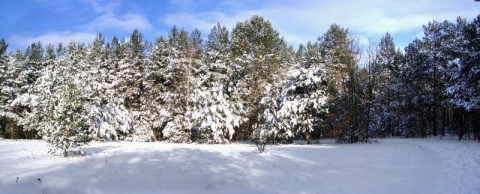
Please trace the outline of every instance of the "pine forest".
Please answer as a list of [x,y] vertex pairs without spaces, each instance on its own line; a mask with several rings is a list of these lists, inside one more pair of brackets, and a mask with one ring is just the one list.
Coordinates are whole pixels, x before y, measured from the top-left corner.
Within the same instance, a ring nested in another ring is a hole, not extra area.
[[317,39],[294,48],[288,44],[266,18],[256,15],[247,20],[239,22],[230,30],[218,22],[205,37],[199,30],[187,31],[173,26],[167,36],[159,36],[152,42],[145,40],[140,31],[134,30],[129,37],[114,37],[108,41],[100,32],[92,43],[72,42],[67,45],[44,45],[40,42],[34,42],[24,50],[9,51],[7,42],[0,40],[0,137],[11,139],[44,139],[51,147],[49,151],[67,156],[70,150],[80,148],[89,142],[124,141],[220,144],[234,142],[254,142],[260,147],[269,144],[287,144],[295,140],[304,140],[308,145],[328,138],[340,143],[369,142],[373,139],[391,137],[422,138],[433,136],[455,135],[460,140],[480,140],[480,15],[471,22],[459,17],[455,22],[432,21],[423,26],[423,37],[412,41],[403,50],[397,47],[392,36],[388,32],[377,42],[361,43],[352,30],[333,24]]

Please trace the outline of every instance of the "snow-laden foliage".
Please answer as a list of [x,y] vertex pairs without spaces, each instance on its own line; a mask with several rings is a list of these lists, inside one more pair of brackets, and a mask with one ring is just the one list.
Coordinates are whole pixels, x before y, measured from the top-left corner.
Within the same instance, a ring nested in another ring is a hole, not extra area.
[[459,26],[463,33],[462,34],[458,41],[458,46],[455,51],[458,53],[459,57],[454,59],[450,64],[451,68],[449,72],[451,81],[446,89],[446,94],[450,96],[449,103],[457,107],[461,107],[469,111],[480,109],[480,91],[479,87],[480,83],[480,28],[480,16],[478,16],[472,23],[468,24],[461,20],[458,22]]
[[286,80],[283,81],[276,87],[269,85],[264,93],[261,103],[265,108],[264,112],[259,115],[259,122],[255,127],[255,131],[253,135],[255,139],[266,140],[281,140],[290,139],[295,135],[304,134],[307,143],[310,143],[311,135],[314,131],[316,126],[320,125],[322,114],[327,112],[325,105],[327,98],[325,83],[325,73],[323,67],[317,65],[306,66],[296,66],[287,72]]
[[365,108],[364,97],[365,87],[362,81],[362,74],[360,46],[358,43],[358,38],[347,29],[341,27],[333,23],[322,37],[318,39],[319,48],[325,63],[328,88],[329,97],[328,104],[330,113],[328,118],[331,122],[332,136],[341,142],[347,142],[354,143],[359,139],[363,130],[365,118]]
[[[193,91],[192,99],[195,103],[191,111],[191,116],[194,128],[200,135],[198,139],[208,142],[217,143],[228,142],[232,139],[235,132],[235,127],[238,127],[244,120],[241,116],[237,114],[238,110],[242,109],[242,105],[240,103],[230,102],[227,95],[224,92],[224,86],[218,83],[213,83],[215,84],[208,89],[202,87]],[[208,136],[202,138],[202,134]]]
[[[67,157],[69,149],[78,148],[90,140],[89,135],[90,127],[92,123],[91,115],[92,107],[88,97],[91,93],[91,86],[89,82],[89,78],[82,68],[83,45],[74,43],[71,43],[68,48],[68,55],[48,64],[40,73],[41,76],[37,79],[33,87],[28,90],[28,93],[24,94],[15,100],[12,104],[29,107],[29,111],[27,111],[24,126],[27,131],[38,131],[38,134],[49,143],[51,147],[50,152],[54,153],[58,151]],[[74,59],[80,59],[77,64]]]
[[369,137],[380,137],[385,136],[388,134],[393,134],[394,124],[399,122],[398,117],[399,113],[398,111],[399,101],[398,97],[401,92],[399,87],[400,83],[400,68],[401,60],[403,57],[401,51],[397,50],[392,36],[388,33],[379,41],[378,46],[372,43],[367,49],[366,85],[366,97],[365,101],[366,105],[366,129],[365,136],[368,140]]
[[163,138],[162,129],[171,116],[170,111],[168,111],[167,104],[164,100],[169,98],[165,95],[169,88],[170,83],[169,81],[170,73],[167,67],[168,61],[170,61],[169,53],[172,51],[168,49],[168,44],[164,37],[158,37],[156,40],[150,51],[147,63],[148,70],[145,75],[144,86],[145,84],[145,102],[144,106],[148,114],[146,116],[150,124],[157,140],[161,140]]
[[161,128],[163,138],[171,142],[191,142],[191,133],[192,127],[191,118],[188,113],[191,105],[191,95],[193,90],[198,84],[194,76],[198,70],[198,66],[200,62],[198,58],[194,58],[193,42],[189,41],[187,32],[183,30],[178,31],[176,27],[171,30],[168,40],[164,45],[161,41],[156,46],[158,61],[155,62],[157,71],[156,75],[160,82],[158,86],[163,91],[160,95],[160,109],[159,113],[167,113],[165,118],[159,118],[163,120],[161,125],[165,127]]
[[2,38],[0,41],[0,137],[19,138],[19,134],[21,134],[21,130],[19,126],[23,121],[23,118],[20,114],[21,110],[15,110],[11,103],[15,99],[18,94],[19,90],[20,90],[15,78],[16,78],[19,71],[20,53],[18,58],[11,54],[7,53],[8,44]]
[[104,140],[111,141],[123,140],[132,139],[127,136],[131,132],[131,128],[132,122],[127,110],[123,109],[120,105],[116,107],[109,104],[99,105],[93,108],[94,118],[94,124],[91,128],[91,136],[93,140],[98,140],[102,141]]
[[54,104],[49,111],[52,113],[51,118],[46,122],[41,132],[40,133],[44,139],[51,147],[50,152],[54,153],[60,151],[64,157],[68,156],[68,151],[71,149],[80,147],[89,141],[88,132],[89,132],[90,118],[88,113],[89,105],[84,103],[85,99],[82,94],[82,83],[77,83],[73,82],[73,78],[69,77],[66,85],[63,85],[58,88],[60,92],[54,95],[53,100]]
[[166,125],[163,131],[163,138],[168,140],[169,142],[182,143],[186,143],[191,142],[191,131],[192,127],[191,120],[187,118],[187,114],[183,115],[173,117],[173,120],[170,120]]
[[[115,139],[134,141],[152,141],[155,139],[146,115],[148,110],[143,110],[146,103],[145,92],[145,56],[144,51],[146,46],[141,35],[138,30],[134,30],[129,38],[122,41],[118,41],[112,42],[112,52],[115,53],[112,58],[110,63],[114,64],[113,67],[108,67],[112,76],[111,84],[108,90],[110,90],[104,98],[98,103],[99,109],[110,110],[107,112],[100,112],[99,123],[101,127],[105,121],[109,121],[107,125]],[[107,120],[102,118],[112,118]],[[115,137],[120,133],[120,137]],[[105,106],[110,108],[104,109]],[[111,114],[106,116],[103,114]]]
[[28,91],[28,93],[22,95],[13,101],[13,105],[21,107],[29,107],[29,111],[24,113],[26,119],[21,123],[25,125],[25,130],[39,132],[40,137],[52,133],[41,132],[52,125],[48,122],[53,119],[54,112],[57,108],[58,101],[62,99],[64,89],[67,85],[70,78],[76,81],[82,81],[83,85],[79,94],[86,111],[82,113],[82,117],[88,118],[88,136],[87,140],[98,140],[102,141],[109,140],[150,141],[153,139],[153,134],[150,129],[142,128],[134,125],[132,119],[136,117],[119,102],[123,102],[115,94],[112,83],[102,77],[108,70],[100,55],[94,56],[94,47],[85,48],[82,44],[72,43],[66,48],[66,52],[60,57],[47,65],[40,75],[42,75]]
[[258,115],[262,113],[265,107],[260,104],[267,86],[276,84],[285,71],[291,63],[286,63],[288,56],[294,51],[289,50],[287,45],[272,26],[270,22],[259,16],[253,16],[252,18],[243,22],[239,22],[233,29],[231,35],[231,70],[229,73],[229,81],[228,90],[231,100],[242,103],[243,109],[242,116],[249,121],[241,125],[236,133],[236,138],[242,140],[249,139],[255,129],[254,128],[258,121]]

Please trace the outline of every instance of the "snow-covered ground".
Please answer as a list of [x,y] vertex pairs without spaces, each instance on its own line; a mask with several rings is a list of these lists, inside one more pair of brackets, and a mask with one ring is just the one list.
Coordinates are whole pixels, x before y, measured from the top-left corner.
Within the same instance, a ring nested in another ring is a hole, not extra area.
[[480,193],[480,144],[472,141],[457,142],[454,137],[441,140],[437,138],[425,139],[380,139],[379,143],[346,145],[342,144],[333,144],[328,141],[313,145],[283,145],[267,146],[267,153],[259,154],[254,146],[246,144],[212,145],[153,143],[92,143],[86,147],[87,156],[63,158],[48,154],[46,145],[43,141],[25,140],[0,140],[0,194],[31,193],[149,193]]

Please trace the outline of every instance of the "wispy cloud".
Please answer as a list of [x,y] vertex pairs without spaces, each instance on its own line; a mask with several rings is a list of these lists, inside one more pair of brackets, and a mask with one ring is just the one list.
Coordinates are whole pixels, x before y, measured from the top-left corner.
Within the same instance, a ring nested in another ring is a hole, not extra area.
[[99,0],[79,0],[90,5],[96,13],[113,13],[117,7],[119,7],[121,3],[116,1],[112,1],[106,4],[102,4]]
[[105,30],[116,30],[131,31],[135,29],[144,30],[152,29],[152,25],[149,21],[148,17],[142,14],[129,12],[125,13],[119,13],[118,9],[122,3],[118,1],[110,1],[107,3],[102,4],[99,0],[80,0],[90,5],[95,11],[99,15],[89,23],[82,26],[88,30],[98,32]]
[[20,48],[25,48],[32,43],[40,41],[43,45],[53,44],[54,45],[61,43],[65,45],[68,44],[73,41],[78,42],[90,43],[95,39],[96,35],[96,34],[91,33],[79,32],[74,32],[67,31],[63,32],[51,32],[47,33],[37,36],[29,36],[15,35],[10,38],[10,39],[14,45],[17,45],[22,47]]
[[[77,2],[79,6],[85,6],[78,9],[93,10],[93,13],[89,13],[90,21],[86,20],[83,24],[78,22],[76,25],[70,25],[68,29],[54,29],[46,31],[38,32],[36,34],[30,33],[16,33],[7,38],[12,48],[24,49],[33,42],[41,41],[44,45],[51,44],[56,44],[60,42],[63,44],[67,44],[72,41],[91,43],[94,39],[97,33],[106,31],[115,33],[130,32],[135,29],[144,30],[151,30],[153,28],[146,15],[129,12],[126,13],[119,10],[120,4],[117,0],[105,2],[97,0],[78,0]],[[70,4],[63,1],[58,1],[51,2],[43,0],[37,0],[41,3],[48,4],[52,9],[57,12],[61,10],[63,12],[76,9]]]
[[145,30],[151,29],[152,26],[147,17],[143,15],[131,13],[123,14],[125,15],[118,16],[113,13],[106,13],[96,18],[91,22],[84,26],[90,31],[99,31],[109,29],[117,29],[126,31],[130,31],[134,29]]

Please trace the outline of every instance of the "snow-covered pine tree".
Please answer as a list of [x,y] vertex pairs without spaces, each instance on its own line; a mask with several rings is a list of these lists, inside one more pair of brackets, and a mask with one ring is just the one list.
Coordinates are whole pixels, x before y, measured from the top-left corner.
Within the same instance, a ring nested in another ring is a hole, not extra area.
[[[25,128],[32,131],[38,131],[40,136],[47,141],[51,147],[50,152],[53,153],[60,151],[64,156],[68,156],[68,150],[80,147],[84,144],[89,141],[88,135],[91,124],[91,105],[88,98],[91,92],[88,77],[83,66],[85,49],[83,45],[71,42],[66,50],[67,54],[58,59],[46,60],[45,67],[38,73],[40,76],[36,81],[27,94],[22,95],[17,102],[25,102],[31,110],[26,117]],[[47,50],[54,50],[51,46]]]
[[155,136],[157,140],[162,140],[163,138],[162,130],[170,117],[170,113],[167,109],[166,103],[164,101],[163,94],[167,91],[169,84],[168,85],[167,62],[169,59],[169,50],[167,41],[163,36],[159,36],[161,37],[156,38],[155,42],[150,51],[147,61],[148,70],[145,75],[145,107],[148,107],[147,113],[148,111],[147,119],[151,124],[152,129]]
[[40,41],[35,43],[33,43],[29,46],[27,48],[24,54],[25,59],[24,66],[22,70],[22,75],[27,82],[27,84],[33,84],[40,75],[40,73],[43,68],[45,64],[43,62],[44,53],[45,51]]
[[204,88],[197,93],[196,90],[198,91],[201,86],[202,81],[205,80],[207,69],[204,62],[204,51],[203,40],[201,36],[201,32],[197,29],[194,29],[191,33],[187,35],[187,42],[186,46],[183,51],[185,58],[185,75],[184,79],[186,86],[184,86],[185,90],[183,92],[182,96],[185,96],[185,116],[188,121],[190,125],[190,140],[194,141],[198,141],[196,134],[199,134],[200,128],[196,125],[195,120],[192,115],[194,115],[197,110],[196,106],[199,102],[197,96],[209,90],[206,88]]
[[[9,79],[8,72],[8,57],[6,51],[8,47],[8,43],[5,42],[3,38],[0,41],[0,89],[1,87],[0,94],[0,115],[4,116],[7,108],[7,101],[8,101],[10,97],[9,92],[7,81]],[[5,131],[4,130],[3,122],[1,122],[2,124],[0,131],[1,132]]]
[[[8,93],[9,98],[6,102],[5,112],[6,114],[4,118],[9,125],[8,127],[9,133],[11,138],[33,138],[37,131],[31,131],[28,127],[24,127],[27,118],[31,108],[29,105],[29,92],[32,88],[33,84],[40,75],[40,71],[44,68],[43,59],[44,49],[39,41],[30,45],[29,45],[24,54],[19,50],[16,51],[13,57],[11,57],[7,66],[7,72],[6,76],[9,77],[6,81],[6,87],[2,87],[2,91]],[[24,129],[23,133],[20,129]]]
[[231,64],[231,55],[229,33],[228,29],[224,26],[221,26],[219,22],[217,25],[212,28],[207,41],[206,46],[206,58],[205,62],[210,73],[207,79],[208,79],[209,83],[218,82],[225,85],[225,89],[228,93],[228,74],[232,71]]
[[117,76],[118,81],[116,86],[117,94],[124,98],[124,104],[126,108],[130,111],[139,111],[142,105],[141,98],[143,94],[143,84],[144,64],[144,60],[145,56],[144,51],[145,47],[142,35],[138,30],[134,30],[128,39],[124,42],[125,54],[125,58],[122,59],[119,66],[118,77]]
[[88,136],[90,120],[88,112],[88,105],[86,104],[82,94],[82,88],[84,83],[77,79],[79,82],[74,82],[72,77],[68,77],[66,85],[63,85],[58,88],[59,93],[53,94],[54,103],[53,110],[51,110],[53,114],[48,123],[42,131],[41,133],[44,140],[49,144],[51,148],[48,152],[55,153],[60,150],[64,157],[67,157],[71,149],[79,148],[87,143],[89,140]]
[[427,130],[427,115],[429,111],[426,107],[433,102],[430,96],[431,83],[429,71],[430,67],[425,64],[426,56],[421,52],[420,52],[422,44],[420,40],[416,39],[405,48],[405,60],[403,65],[402,63],[402,78],[401,95],[399,99],[404,99],[401,103],[402,107],[399,109],[402,111],[400,121],[401,121],[400,125],[404,130],[401,134],[409,137],[415,137],[426,136]]
[[164,80],[165,89],[161,95],[162,96],[163,110],[160,112],[168,112],[162,132],[163,138],[171,142],[190,142],[192,125],[190,115],[186,113],[190,110],[190,99],[193,89],[197,83],[192,80],[194,67],[192,66],[193,54],[192,46],[189,41],[188,34],[185,30],[179,30],[174,26],[169,34],[169,36],[165,53],[160,59],[163,63],[158,72],[164,76]]
[[457,20],[457,29],[461,34],[457,40],[456,48],[452,48],[458,55],[457,61],[453,61],[449,73],[449,84],[445,92],[449,95],[448,102],[456,107],[461,107],[468,111],[473,110],[480,110],[480,92],[477,86],[480,79],[480,68],[478,65],[478,60],[480,57],[479,50],[480,52],[480,14],[473,22],[467,23],[462,19]]
[[[218,24],[212,28],[207,42],[206,61],[200,61],[201,57],[200,49],[195,49],[197,54],[196,58],[196,64],[200,64],[193,78],[198,85],[194,89],[190,98],[191,102],[191,107],[189,111],[192,116],[193,131],[192,139],[198,142],[219,143],[231,140],[235,132],[235,127],[238,127],[242,121],[242,117],[238,114],[241,110],[241,103],[230,101],[227,94],[228,74],[230,70],[229,34],[227,29]],[[199,39],[199,33],[193,33],[191,37],[192,42]],[[196,45],[200,45],[198,42]]]
[[480,121],[477,117],[480,111],[480,92],[479,88],[480,82],[480,69],[478,63],[480,56],[480,16],[478,16],[472,23],[467,23],[464,19],[458,18],[455,30],[457,34],[454,39],[456,44],[446,44],[445,47],[449,47],[449,49],[454,55],[448,70],[448,81],[445,93],[446,93],[447,97],[445,100],[447,105],[451,105],[453,118],[448,125],[452,133],[456,133],[460,141],[463,136],[469,132],[469,127],[473,128],[474,138],[480,141]]
[[312,138],[319,138],[325,134],[325,132],[321,130],[327,111],[326,103],[328,95],[327,90],[327,77],[326,68],[320,53],[318,44],[312,44],[308,43],[306,47],[305,59],[305,63],[298,68],[292,70],[288,73],[291,85],[283,92],[286,96],[285,104],[290,104],[290,107],[286,106],[286,110],[290,110],[292,114],[297,110],[296,114],[293,114],[293,118],[292,121],[297,121],[296,123],[292,122],[297,134],[304,134],[304,138],[308,144]]
[[433,136],[437,136],[440,127],[444,129],[441,125],[442,121],[442,113],[445,109],[441,106],[441,102],[444,97],[446,74],[447,64],[456,59],[450,59],[451,48],[447,45],[454,45],[454,26],[451,22],[446,21],[442,22],[432,21],[428,25],[424,25],[423,47],[421,51],[426,57],[425,63],[430,67],[429,71],[431,79],[430,78],[431,88],[430,97],[432,101],[428,109],[432,110],[428,117],[432,117],[431,126],[428,127],[432,129]]
[[397,98],[399,90],[396,78],[398,78],[398,67],[401,61],[400,52],[396,50],[396,49],[393,39],[389,33],[386,33],[381,39],[377,46],[372,45],[371,50],[367,64],[368,79],[367,98],[366,102],[367,106],[368,130],[367,135],[379,136],[392,135],[394,134],[394,128],[398,127],[395,123],[399,123],[398,116],[395,111],[395,109],[398,104]]
[[[11,96],[10,98],[9,105],[10,114],[10,118],[14,119],[13,123],[17,123],[11,126],[12,134],[16,134],[16,138],[20,137],[29,138],[36,138],[37,129],[28,127],[28,121],[32,114],[32,109],[35,104],[31,104],[36,101],[33,91],[35,89],[34,84],[41,75],[41,71],[43,70],[45,65],[43,59],[44,49],[41,43],[37,42],[38,43],[33,43],[27,47],[26,51],[22,54],[20,50],[17,50],[9,66],[9,88]],[[16,129],[23,129],[22,133]]]
[[192,106],[187,114],[191,115],[194,134],[192,137],[193,140],[198,142],[215,143],[230,142],[235,132],[235,127],[238,127],[243,121],[241,116],[237,114],[238,110],[242,108],[241,104],[237,104],[229,101],[227,96],[224,91],[224,85],[218,82],[213,82],[210,87],[201,86],[193,91],[191,101],[192,99]]
[[319,137],[320,135],[319,127],[322,123],[322,114],[326,112],[325,104],[327,99],[325,67],[322,61],[317,44],[308,43],[306,50],[297,52],[297,55],[300,63],[291,66],[289,71],[285,72],[285,78],[276,85],[269,85],[264,92],[264,96],[260,102],[264,107],[263,113],[259,115],[259,121],[255,126],[256,129],[254,133],[258,140],[264,142],[267,140],[277,140],[281,141],[288,140],[297,135],[303,135],[307,143],[309,143],[315,130]]
[[7,52],[8,45],[3,38],[0,41],[0,137],[10,136],[11,139],[13,134],[14,135],[16,134],[10,132],[17,131],[14,126],[18,125],[18,115],[14,114],[10,108],[11,101],[14,97],[14,91],[12,87],[13,81],[13,77],[11,69],[12,64],[11,59]]
[[103,47],[103,37],[97,36],[89,51],[93,61],[95,63],[93,68],[97,73],[92,73],[93,79],[99,81],[94,83],[93,88],[99,93],[99,97],[95,103],[96,108],[94,111],[95,124],[92,129],[92,138],[96,140],[111,140],[115,141],[120,140],[125,140],[129,137],[131,137],[133,132],[132,121],[129,112],[124,105],[124,100],[121,95],[117,95],[115,86],[122,80],[116,78],[120,73],[119,65],[126,54],[125,55],[126,50],[124,44],[121,43],[115,35],[110,42]]
[[86,56],[84,64],[87,68],[82,71],[88,78],[91,87],[85,89],[89,90],[88,102],[92,105],[89,114],[91,115],[92,123],[90,126],[89,131],[90,139],[98,141],[111,141],[124,140],[130,132],[131,126],[131,119],[129,118],[126,110],[119,108],[120,106],[114,103],[115,92],[113,87],[112,76],[115,73],[113,67],[115,63],[109,59],[111,59],[106,46],[104,44],[105,40],[102,34],[98,34],[92,44],[86,48]]
[[131,131],[126,135],[125,140],[134,141],[154,141],[155,138],[151,129],[151,126],[147,119],[146,112],[143,112],[145,101],[144,93],[145,65],[144,58],[145,60],[145,53],[144,53],[146,45],[141,34],[138,30],[134,30],[131,34],[129,39],[125,40],[120,46],[116,46],[117,43],[111,43],[118,49],[123,49],[117,51],[124,56],[120,56],[116,73],[116,79],[114,84],[115,96],[112,105],[114,104],[117,106],[113,109],[109,109],[119,113],[122,112],[123,106],[128,110],[128,116],[132,122]]
[[236,139],[242,140],[251,138],[258,117],[264,110],[260,103],[262,96],[267,85],[271,85],[275,83],[280,71],[285,69],[282,62],[281,50],[285,49],[286,45],[276,30],[274,30],[270,22],[264,19],[260,16],[252,16],[252,18],[244,22],[240,22],[233,28],[231,36],[232,64],[233,70],[229,76],[230,83],[228,90],[231,91],[230,96],[232,101],[241,102],[244,109],[243,117],[249,121],[243,123],[236,132]]
[[361,87],[359,77],[359,70],[358,65],[360,53],[356,39],[348,30],[341,27],[334,23],[322,37],[318,38],[323,58],[324,58],[328,74],[327,78],[328,82],[330,96],[329,101],[330,121],[333,127],[332,132],[336,137],[338,141],[354,143],[358,140],[360,125],[363,120],[361,96]]

